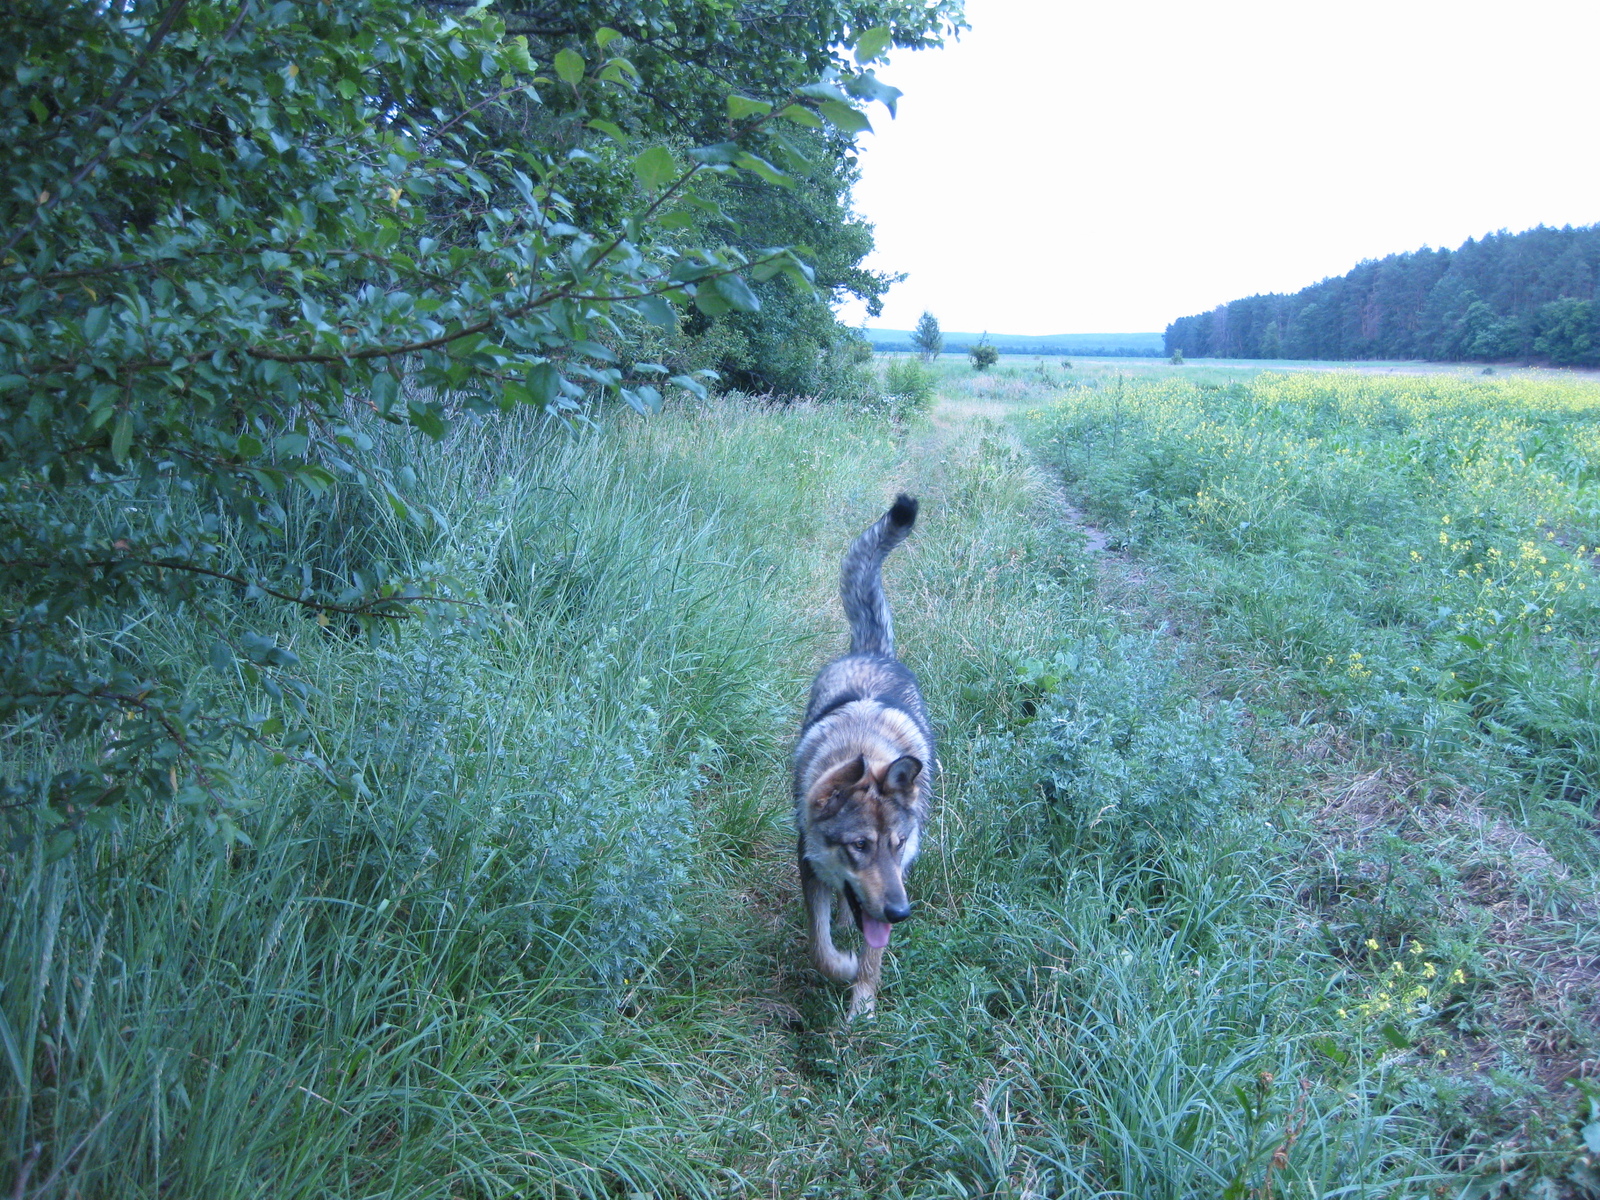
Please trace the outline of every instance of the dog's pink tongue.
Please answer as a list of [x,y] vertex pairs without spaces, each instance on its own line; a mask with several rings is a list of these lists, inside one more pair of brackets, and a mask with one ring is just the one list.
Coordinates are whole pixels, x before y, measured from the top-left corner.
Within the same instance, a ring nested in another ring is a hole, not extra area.
[[862,926],[864,939],[868,946],[877,949],[884,949],[890,940],[891,926],[886,922],[863,918]]

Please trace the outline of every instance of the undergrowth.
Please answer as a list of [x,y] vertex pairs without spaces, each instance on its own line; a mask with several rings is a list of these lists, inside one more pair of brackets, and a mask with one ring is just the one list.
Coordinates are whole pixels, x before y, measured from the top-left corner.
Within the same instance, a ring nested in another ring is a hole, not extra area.
[[[509,421],[462,425],[444,444],[381,443],[436,523],[409,526],[353,488],[289,517],[295,552],[336,573],[374,554],[438,567],[476,604],[375,645],[305,620],[282,624],[326,760],[350,782],[341,789],[308,765],[254,763],[249,843],[220,854],[156,811],[133,816],[53,862],[37,839],[0,861],[2,1186],[19,1196],[355,1196],[1280,1197],[1431,1195],[1496,1134],[1472,1106],[1424,1096],[1423,1061],[1463,1050],[1478,981],[1470,958],[1430,944],[1428,1009],[1372,1016],[1397,974],[1326,921],[1299,863],[1302,831],[1283,824],[1282,766],[1258,706],[1199,648],[1108,611],[1080,537],[1062,522],[1051,484],[998,425],[941,432],[915,415],[728,400],[574,434]],[[920,675],[940,733],[940,803],[911,887],[918,917],[895,931],[877,1019],[845,1026],[842,992],[805,965],[784,761],[810,674],[846,642],[834,592],[841,550],[903,488],[923,500],[918,530],[887,566],[902,656]],[[207,671],[207,638],[183,612],[149,611],[139,633],[214,689],[241,685]],[[1047,371],[1027,387],[1084,399],[1083,384]],[[1347,656],[1328,704],[1361,701]],[[1104,416],[1066,413],[1096,439]],[[1004,366],[984,386],[1012,387]]]

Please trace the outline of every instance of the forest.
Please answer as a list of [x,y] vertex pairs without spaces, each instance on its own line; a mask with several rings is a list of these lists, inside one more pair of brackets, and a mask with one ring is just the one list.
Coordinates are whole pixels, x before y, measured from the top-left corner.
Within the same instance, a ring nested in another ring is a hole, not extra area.
[[1363,262],[1344,275],[1323,280],[1292,295],[1254,295],[1172,321],[1165,332],[1166,349],[1193,358],[1535,362],[1564,366],[1600,364],[1600,225],[1577,228],[1542,226],[1516,234],[1503,231],[1468,241],[1455,250],[1427,248]]

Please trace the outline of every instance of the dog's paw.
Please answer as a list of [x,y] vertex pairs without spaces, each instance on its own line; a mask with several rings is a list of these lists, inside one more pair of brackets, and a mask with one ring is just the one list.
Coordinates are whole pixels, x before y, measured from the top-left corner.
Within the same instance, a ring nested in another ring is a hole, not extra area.
[[859,1018],[867,1019],[875,1016],[876,1006],[876,993],[859,987],[852,988],[851,1001],[846,1020],[853,1021]]
[[818,964],[823,974],[839,983],[853,983],[857,978],[859,969],[857,956],[850,952],[835,952],[827,961]]

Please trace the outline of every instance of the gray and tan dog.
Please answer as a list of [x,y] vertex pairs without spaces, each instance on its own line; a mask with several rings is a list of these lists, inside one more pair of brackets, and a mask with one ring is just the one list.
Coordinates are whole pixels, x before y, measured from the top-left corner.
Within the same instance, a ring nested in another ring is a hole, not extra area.
[[[890,607],[882,589],[881,568],[886,555],[910,533],[917,517],[917,500],[901,493],[887,513],[856,539],[842,561],[841,597],[851,632],[850,652],[823,668],[814,682],[795,754],[794,788],[799,862],[814,965],[832,980],[853,983],[850,1016],[872,1012],[892,925],[911,916],[904,875],[916,856],[931,807],[935,749],[926,711],[914,674],[895,658]],[[849,905],[866,944],[860,956],[836,949],[831,936],[832,913],[841,895]]]

